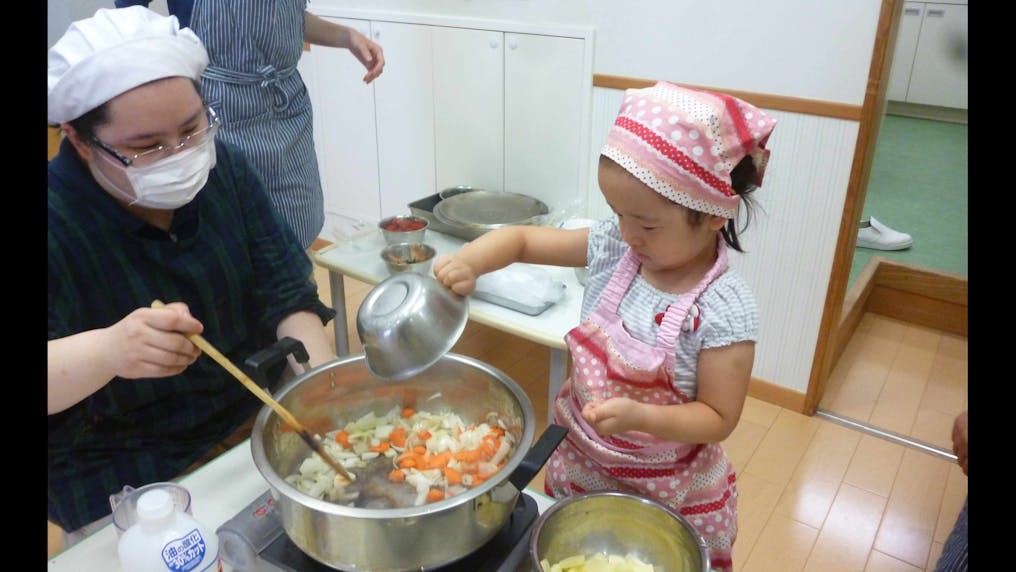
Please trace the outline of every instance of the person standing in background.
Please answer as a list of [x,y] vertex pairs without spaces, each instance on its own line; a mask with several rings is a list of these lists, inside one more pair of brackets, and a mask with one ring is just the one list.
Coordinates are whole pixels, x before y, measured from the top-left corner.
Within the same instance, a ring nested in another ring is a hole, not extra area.
[[[210,62],[201,79],[202,94],[206,102],[219,112],[222,124],[218,137],[241,148],[248,156],[264,180],[273,204],[293,229],[305,251],[311,247],[324,225],[324,200],[313,140],[312,109],[307,89],[296,67],[305,43],[346,49],[363,64],[367,71],[362,81],[369,84],[382,73],[385,64],[382,47],[354,29],[328,21],[306,11],[307,0],[167,0],[168,12],[178,18],[180,27],[189,27],[202,41],[208,51]],[[113,0],[117,8],[135,5],[149,6],[152,0]]]

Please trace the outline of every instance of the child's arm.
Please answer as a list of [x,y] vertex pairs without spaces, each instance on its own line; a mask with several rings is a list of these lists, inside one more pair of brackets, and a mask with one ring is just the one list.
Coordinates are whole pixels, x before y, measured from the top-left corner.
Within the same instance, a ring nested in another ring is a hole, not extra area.
[[601,436],[632,430],[645,432],[666,440],[687,443],[719,443],[728,437],[738,423],[746,397],[754,359],[754,342],[746,341],[726,346],[702,350],[698,360],[698,388],[696,401],[678,405],[656,405],[641,403],[625,398],[616,398],[589,404],[583,409],[583,416]]
[[435,261],[434,274],[438,281],[461,295],[468,295],[475,289],[477,277],[496,270],[515,262],[577,267],[586,265],[588,228],[569,230],[537,226],[519,225],[504,227],[491,231],[468,243],[457,252],[439,256]]

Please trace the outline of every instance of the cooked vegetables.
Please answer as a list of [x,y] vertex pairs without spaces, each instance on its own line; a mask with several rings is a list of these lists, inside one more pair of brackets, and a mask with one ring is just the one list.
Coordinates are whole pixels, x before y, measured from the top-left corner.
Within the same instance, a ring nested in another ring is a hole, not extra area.
[[552,565],[547,559],[542,559],[540,564],[544,572],[654,572],[654,566],[642,561],[637,557],[631,554],[624,556],[619,555],[598,553],[587,558],[584,554],[570,556]]
[[[369,474],[382,470],[389,488],[402,487],[407,494],[382,495],[396,506],[417,506],[457,495],[479,485],[502,468],[515,446],[515,439],[495,413],[489,414],[483,423],[468,425],[454,413],[431,413],[397,407],[380,417],[371,412],[340,429],[328,432],[322,442],[327,453],[348,470],[370,468]],[[300,465],[297,472],[286,477],[287,481],[306,494],[329,501],[355,504],[367,489],[376,494],[378,487],[369,488],[356,477],[354,486],[337,474],[315,453],[311,453]]]

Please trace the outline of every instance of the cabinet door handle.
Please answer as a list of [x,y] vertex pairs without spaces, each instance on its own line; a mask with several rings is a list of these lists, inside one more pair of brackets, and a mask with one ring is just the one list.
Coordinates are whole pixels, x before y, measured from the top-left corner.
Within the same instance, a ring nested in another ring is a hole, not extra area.
[[380,40],[381,36],[381,32],[378,28],[378,30],[374,30],[373,35],[374,39],[376,40]]
[[915,16],[920,15],[920,9],[918,8],[905,8],[904,10],[904,14],[906,15]]
[[518,47],[518,39],[515,37],[511,37],[508,42],[509,48],[513,50],[517,49]]
[[499,41],[496,37],[491,37],[489,41],[489,44],[490,48],[495,49],[499,46],[500,42]]
[[927,17],[945,17],[945,9],[928,9],[926,13]]

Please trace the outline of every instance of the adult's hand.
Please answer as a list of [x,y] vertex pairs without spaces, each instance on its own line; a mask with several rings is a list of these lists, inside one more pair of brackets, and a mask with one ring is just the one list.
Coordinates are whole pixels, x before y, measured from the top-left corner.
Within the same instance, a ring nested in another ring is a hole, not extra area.
[[201,350],[186,338],[188,334],[200,334],[203,330],[202,324],[190,314],[187,305],[176,301],[161,308],[138,308],[109,328],[110,347],[115,349],[112,358],[114,375],[129,379],[165,377],[181,373],[199,357]]
[[385,63],[382,47],[355,29],[350,29],[350,43],[349,50],[364,66],[367,70],[367,74],[364,76],[363,81],[368,84],[370,83],[382,73]]
[[968,475],[968,415],[967,411],[963,411],[955,419],[952,431],[953,451],[957,458],[957,462],[962,469],[964,475]]
[[130,379],[163,377],[178,374],[197,359],[201,351],[186,338],[186,334],[200,333],[203,329],[202,324],[190,315],[186,305],[182,303],[174,303],[161,308],[139,308],[109,327],[94,329],[47,341],[47,414],[54,414],[69,408],[99,390],[116,377]]

